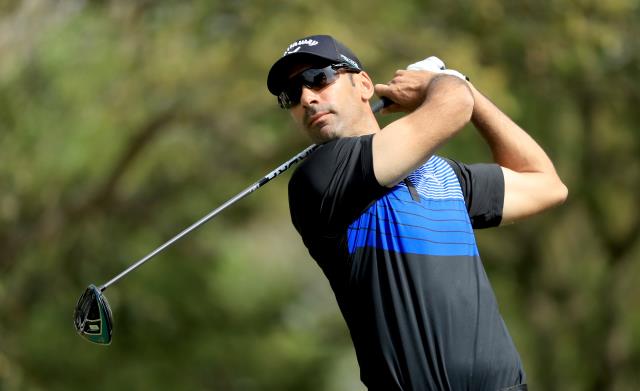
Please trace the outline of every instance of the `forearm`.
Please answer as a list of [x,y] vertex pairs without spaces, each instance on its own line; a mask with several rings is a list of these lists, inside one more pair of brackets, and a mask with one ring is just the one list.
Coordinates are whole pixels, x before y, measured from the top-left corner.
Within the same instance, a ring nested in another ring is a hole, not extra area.
[[506,115],[472,85],[470,86],[474,99],[474,107],[471,119],[476,128],[486,141],[492,153],[494,161],[500,165],[517,172],[545,172],[556,173],[552,162],[544,151],[535,141],[532,137]]
[[568,192],[566,187],[558,176],[551,160],[535,140],[476,89],[471,86],[475,102],[471,120],[490,147],[495,162],[501,166],[504,175],[505,191],[502,219],[502,224],[507,223],[536,214],[565,200]]

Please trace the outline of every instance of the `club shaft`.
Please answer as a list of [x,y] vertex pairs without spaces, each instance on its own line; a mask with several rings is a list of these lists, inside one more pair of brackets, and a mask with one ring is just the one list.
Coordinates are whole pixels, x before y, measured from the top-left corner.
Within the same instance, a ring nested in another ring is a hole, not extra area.
[[127,274],[134,270],[177,241],[213,218],[229,206],[240,200],[249,194],[255,191],[285,171],[299,161],[304,159],[319,146],[314,144],[310,146],[265,176],[230,199],[191,225],[141,259],[137,261],[119,274],[114,277],[99,288],[102,292],[110,286],[122,278]]
[[[160,246],[144,257],[134,263],[126,269],[101,286],[99,291],[104,291],[110,286],[118,281],[126,275],[148,261],[171,245],[213,218],[228,207],[261,187],[288,169],[296,163],[304,159],[319,146],[315,144],[310,146],[277,168],[218,207],[191,225]],[[377,102],[372,105],[372,111],[376,113],[391,102],[384,99]]]

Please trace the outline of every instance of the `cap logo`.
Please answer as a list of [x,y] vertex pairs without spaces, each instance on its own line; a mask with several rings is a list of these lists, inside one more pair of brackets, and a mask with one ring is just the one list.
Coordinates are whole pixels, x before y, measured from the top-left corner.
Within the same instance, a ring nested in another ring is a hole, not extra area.
[[342,54],[340,54],[340,57],[345,61],[351,65],[353,67],[357,69],[360,69],[356,62],[353,60]]
[[296,52],[301,49],[301,45],[306,45],[311,47],[319,44],[319,42],[315,40],[311,39],[305,39],[294,42],[290,45],[289,46],[282,55],[285,56]]

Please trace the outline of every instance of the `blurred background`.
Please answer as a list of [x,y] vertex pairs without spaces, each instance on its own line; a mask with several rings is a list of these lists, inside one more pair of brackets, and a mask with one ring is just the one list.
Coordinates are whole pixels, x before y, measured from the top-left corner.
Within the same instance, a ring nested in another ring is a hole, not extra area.
[[[89,283],[101,284],[309,144],[266,89],[266,72],[292,40],[311,34],[330,33],[352,48],[376,82],[388,82],[396,69],[434,54],[469,76],[474,84],[535,137],[550,155],[571,193],[565,205],[522,223],[478,232],[480,250],[507,324],[524,361],[531,390],[640,390],[640,131],[640,0],[518,1],[366,1],[130,0],[92,1],[0,0],[0,390],[363,390],[349,336],[325,277],[309,256],[289,221],[286,173],[106,291],[115,317],[114,341],[107,347],[90,344],[76,335],[71,319],[76,301]],[[491,158],[481,138],[469,126],[440,153],[465,162],[487,161]]]

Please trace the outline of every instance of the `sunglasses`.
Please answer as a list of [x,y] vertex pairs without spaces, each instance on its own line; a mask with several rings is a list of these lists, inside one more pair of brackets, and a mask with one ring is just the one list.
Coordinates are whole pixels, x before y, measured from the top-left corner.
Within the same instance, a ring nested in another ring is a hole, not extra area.
[[281,108],[288,109],[295,106],[300,103],[303,86],[315,90],[319,90],[333,83],[338,79],[339,71],[343,70],[349,73],[358,73],[361,71],[345,63],[340,63],[331,65],[321,68],[309,68],[290,79],[282,91],[278,96],[278,102]]

